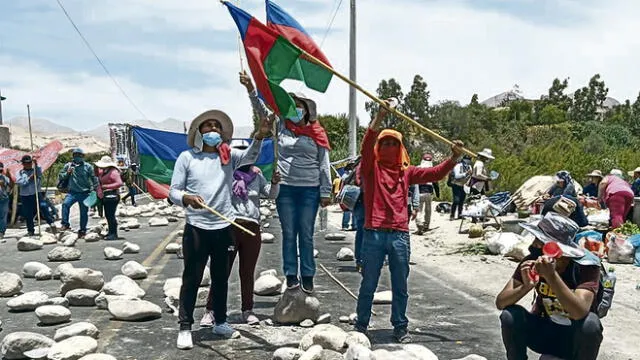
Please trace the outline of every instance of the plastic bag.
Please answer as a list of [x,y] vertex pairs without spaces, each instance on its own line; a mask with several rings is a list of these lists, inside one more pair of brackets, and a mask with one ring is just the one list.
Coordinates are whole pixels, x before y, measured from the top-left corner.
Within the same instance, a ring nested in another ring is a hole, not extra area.
[[627,236],[610,232],[607,234],[608,260],[610,263],[633,264],[635,259],[635,249],[631,242],[627,240],[628,238]]
[[83,202],[84,205],[89,208],[93,207],[97,202],[98,200],[97,193],[94,191],[92,191]]
[[503,232],[501,233],[496,233],[492,236],[486,239],[486,243],[487,247],[492,254],[496,254],[505,255],[511,251],[516,245],[520,244],[524,240],[520,236],[514,233]]

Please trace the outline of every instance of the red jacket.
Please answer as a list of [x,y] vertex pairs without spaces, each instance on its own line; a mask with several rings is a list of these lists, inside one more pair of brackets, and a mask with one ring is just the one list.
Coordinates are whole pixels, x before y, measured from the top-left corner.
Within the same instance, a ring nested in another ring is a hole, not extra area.
[[434,167],[428,168],[420,168],[413,166],[409,166],[395,184],[383,184],[379,166],[375,159],[374,150],[379,132],[368,129],[363,140],[361,154],[360,171],[362,178],[364,194],[365,218],[365,229],[387,229],[408,232],[409,217],[407,205],[409,185],[440,181],[446,176],[456,164],[449,159]]

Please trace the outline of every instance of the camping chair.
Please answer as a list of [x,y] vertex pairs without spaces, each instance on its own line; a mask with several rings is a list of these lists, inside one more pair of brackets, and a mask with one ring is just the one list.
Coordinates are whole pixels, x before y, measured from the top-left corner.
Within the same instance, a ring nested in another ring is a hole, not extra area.
[[[491,217],[499,227],[503,226],[496,216],[501,212],[502,208],[494,204],[486,196],[480,195],[471,197],[469,202],[465,207],[460,217],[460,224],[458,233],[462,233],[462,228],[465,220],[470,219],[475,223],[480,222],[484,228],[485,226],[484,218]],[[471,211],[467,210],[470,206],[475,207]]]

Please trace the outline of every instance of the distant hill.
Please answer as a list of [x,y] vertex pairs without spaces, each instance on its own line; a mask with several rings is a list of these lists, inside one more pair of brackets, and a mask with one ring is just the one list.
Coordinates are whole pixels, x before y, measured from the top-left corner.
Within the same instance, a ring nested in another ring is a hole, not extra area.
[[[57,124],[47,119],[39,118],[32,118],[32,129],[34,133],[51,134],[55,133],[74,134],[78,134],[79,132],[71,128]],[[27,117],[22,117],[21,116],[12,118],[7,122],[5,119],[5,125],[12,127],[20,127],[28,131],[29,125]]]

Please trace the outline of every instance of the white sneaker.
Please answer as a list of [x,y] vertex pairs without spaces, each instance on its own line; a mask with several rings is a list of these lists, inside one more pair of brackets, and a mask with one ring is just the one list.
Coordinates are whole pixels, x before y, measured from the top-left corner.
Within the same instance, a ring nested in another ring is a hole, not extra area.
[[215,323],[215,320],[213,311],[210,311],[206,310],[200,322],[200,326],[203,327],[213,327]]
[[249,325],[254,325],[259,323],[259,319],[257,317],[251,310],[247,310],[242,313],[242,317],[243,321],[247,323]]
[[192,335],[190,330],[180,330],[179,333],[177,341],[177,348],[183,350],[193,349],[193,344]]
[[220,324],[216,324],[213,330],[214,334],[222,336],[226,338],[230,338],[233,337],[236,332],[236,330],[231,327],[227,322]]

